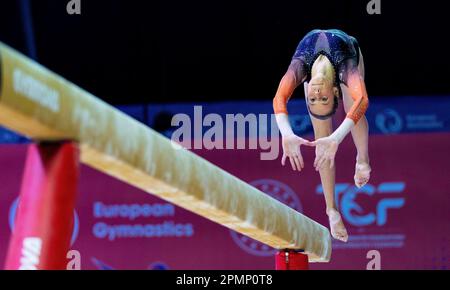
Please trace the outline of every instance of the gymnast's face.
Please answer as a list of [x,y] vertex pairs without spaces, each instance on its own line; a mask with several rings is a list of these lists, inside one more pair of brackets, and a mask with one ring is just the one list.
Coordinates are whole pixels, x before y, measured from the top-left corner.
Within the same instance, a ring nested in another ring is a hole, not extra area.
[[307,102],[309,109],[313,114],[323,116],[327,115],[331,113],[333,109],[335,100],[334,96],[338,94],[338,90],[337,87],[333,86],[333,83],[323,77],[319,76],[311,79],[312,80],[308,83],[307,92]]

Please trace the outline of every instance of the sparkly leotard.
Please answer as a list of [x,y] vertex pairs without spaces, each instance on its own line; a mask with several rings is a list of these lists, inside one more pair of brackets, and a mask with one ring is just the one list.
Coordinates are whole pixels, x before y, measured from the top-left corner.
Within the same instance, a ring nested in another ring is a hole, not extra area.
[[292,59],[287,75],[292,77],[292,82],[288,81],[281,84],[274,101],[274,107],[275,113],[287,113],[286,105],[295,88],[300,84],[311,79],[311,70],[314,63],[320,55],[325,55],[330,61],[334,68],[336,75],[336,86],[342,83],[350,88],[350,94],[354,101],[354,105],[346,116],[356,122],[360,119],[367,109],[368,103],[364,82],[359,76],[358,70],[359,58],[359,45],[356,39],[342,31],[337,29],[323,30],[317,29],[308,33],[300,42]]

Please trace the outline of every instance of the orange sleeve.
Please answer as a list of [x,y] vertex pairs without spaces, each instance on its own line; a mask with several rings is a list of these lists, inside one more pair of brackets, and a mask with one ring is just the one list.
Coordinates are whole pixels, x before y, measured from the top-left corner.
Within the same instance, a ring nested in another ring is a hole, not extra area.
[[303,68],[302,70],[303,65],[300,60],[294,60],[290,65],[288,70],[282,79],[280,83],[277,91],[275,96],[273,100],[273,106],[275,114],[282,113],[288,114],[287,108],[287,104],[297,86],[302,82],[304,78],[303,73]]
[[356,125],[358,122],[368,109],[369,103],[368,97],[366,89],[364,80],[360,76],[358,72],[355,72],[348,76],[348,86],[350,95],[354,102],[348,113],[346,117],[352,119]]

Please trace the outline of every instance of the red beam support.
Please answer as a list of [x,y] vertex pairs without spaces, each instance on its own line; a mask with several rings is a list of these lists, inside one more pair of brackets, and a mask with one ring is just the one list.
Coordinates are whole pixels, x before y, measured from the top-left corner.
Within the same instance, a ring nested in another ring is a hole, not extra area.
[[309,270],[309,263],[308,256],[301,251],[295,250],[286,249],[280,251],[276,253],[275,260],[276,264],[275,266],[276,270]]
[[77,145],[72,142],[56,142],[54,143],[31,144],[28,149],[15,224],[9,246],[6,262],[5,269],[12,270],[61,270],[66,269],[66,256],[70,247],[71,237],[74,221],[74,209],[76,200],[77,184],[79,172],[79,151]]

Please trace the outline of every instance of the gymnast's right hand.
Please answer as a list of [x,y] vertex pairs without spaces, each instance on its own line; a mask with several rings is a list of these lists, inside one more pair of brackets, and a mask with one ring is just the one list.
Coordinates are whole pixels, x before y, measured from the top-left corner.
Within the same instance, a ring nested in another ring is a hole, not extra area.
[[283,154],[282,161],[282,165],[284,166],[288,157],[294,171],[301,171],[304,167],[304,161],[301,152],[301,145],[313,146],[310,141],[304,139],[299,137],[293,133],[291,134],[283,135],[282,138]]

